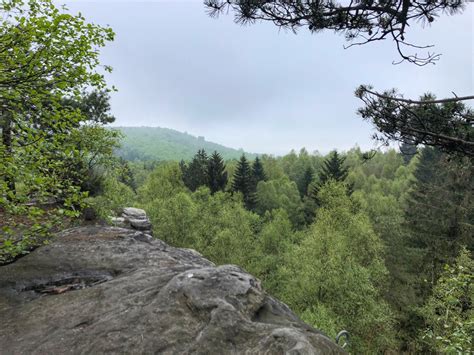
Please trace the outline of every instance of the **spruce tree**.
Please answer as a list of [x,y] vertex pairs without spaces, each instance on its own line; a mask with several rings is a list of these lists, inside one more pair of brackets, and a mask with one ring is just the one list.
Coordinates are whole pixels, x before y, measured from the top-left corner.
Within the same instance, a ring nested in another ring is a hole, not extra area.
[[445,264],[451,264],[459,253],[462,245],[466,245],[470,250],[474,249],[473,235],[474,205],[473,201],[474,179],[472,162],[466,158],[462,161],[453,160],[435,148],[424,148],[421,154],[419,163],[414,174],[416,179],[407,200],[405,215],[407,231],[410,246],[418,251],[419,259],[411,262],[413,275],[421,275],[419,286],[420,295],[423,299],[429,295],[443,269]]
[[207,171],[207,185],[213,194],[218,191],[224,191],[228,181],[227,174],[225,170],[225,165],[221,156],[217,151],[214,151],[208,162]]
[[[340,156],[335,149],[325,161],[321,171],[319,174],[319,179],[318,183],[314,184],[310,192],[310,196],[315,199],[317,199],[317,195],[322,186],[331,180],[339,182],[343,182],[347,177],[348,173],[348,169],[342,165],[345,161],[345,157]],[[351,189],[349,187],[348,191],[349,193]]]
[[208,158],[206,153],[204,149],[200,149],[196,154],[189,165],[184,169],[183,174],[183,181],[186,186],[192,191],[194,191],[201,186],[206,185],[208,180],[207,176]]
[[256,197],[255,198],[254,181],[251,167],[245,156],[243,154],[237,164],[236,170],[233,177],[232,186],[232,192],[241,192],[243,196],[245,205],[247,209],[253,209],[255,205]]
[[255,185],[255,188],[259,181],[266,181],[267,178],[262,164],[260,159],[257,156],[254,162],[253,161],[252,169],[252,173]]
[[256,194],[257,190],[257,186],[260,181],[266,181],[266,177],[264,169],[260,159],[257,156],[252,165],[252,184],[251,188],[254,193]]

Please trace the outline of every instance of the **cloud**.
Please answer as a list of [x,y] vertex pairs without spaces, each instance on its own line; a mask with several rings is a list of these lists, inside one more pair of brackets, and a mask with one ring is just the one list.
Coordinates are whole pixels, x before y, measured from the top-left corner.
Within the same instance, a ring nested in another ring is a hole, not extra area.
[[344,50],[345,41],[342,37],[329,32],[313,35],[304,31],[295,34],[279,30],[271,24],[259,24],[242,27],[234,24],[231,16],[222,16],[218,19],[208,18],[201,1],[100,1],[92,2],[80,0],[67,4],[71,10],[80,10],[87,18],[97,23],[110,24],[117,34],[116,41],[105,49],[102,56],[103,62],[115,68],[108,80],[120,89],[113,97],[112,106],[119,125],[144,125],[168,127],[189,132],[219,143],[256,152],[283,153],[290,149],[305,146],[310,150],[328,151],[334,148],[347,149],[356,144],[364,148],[371,148],[371,127],[354,114],[360,103],[352,94],[359,84],[370,83],[380,90],[396,87],[409,96],[418,96],[429,90],[441,96],[450,94],[454,90],[459,95],[471,93],[473,88],[472,63],[472,10],[470,4],[465,14],[452,17],[442,17],[430,28],[422,28],[415,24],[408,37],[420,44],[436,44],[436,50],[443,53],[441,61],[435,66],[421,68],[406,64],[395,66],[390,63],[398,58],[392,42],[382,42]]

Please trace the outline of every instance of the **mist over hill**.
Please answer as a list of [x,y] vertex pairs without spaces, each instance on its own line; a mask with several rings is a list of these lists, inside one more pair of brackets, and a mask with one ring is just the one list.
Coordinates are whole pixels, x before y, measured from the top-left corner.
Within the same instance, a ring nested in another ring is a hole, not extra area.
[[119,130],[124,136],[121,142],[121,147],[115,152],[119,156],[129,161],[140,160],[153,160],[164,161],[171,160],[175,161],[184,160],[190,160],[200,148],[209,153],[215,151],[219,152],[225,160],[232,159],[238,159],[244,152],[249,159],[253,159],[257,154],[245,152],[241,149],[234,149],[215,143],[207,141],[201,136],[198,137],[171,129],[158,127],[114,127],[114,129]]

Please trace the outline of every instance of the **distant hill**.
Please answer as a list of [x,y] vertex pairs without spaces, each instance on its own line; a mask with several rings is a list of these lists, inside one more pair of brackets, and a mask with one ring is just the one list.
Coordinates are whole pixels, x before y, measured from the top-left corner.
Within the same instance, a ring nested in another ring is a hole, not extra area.
[[[124,135],[122,142],[122,146],[116,153],[123,158],[127,160],[153,160],[164,161],[169,160],[173,161],[186,160],[190,160],[199,149],[203,149],[209,154],[215,151],[219,152],[223,156],[224,160],[233,159],[239,159],[244,151],[231,148],[212,142],[206,141],[204,137],[197,137],[189,134],[166,128],[156,127],[112,127],[121,131]],[[247,153],[245,152],[246,156],[251,159],[255,158],[257,154]]]

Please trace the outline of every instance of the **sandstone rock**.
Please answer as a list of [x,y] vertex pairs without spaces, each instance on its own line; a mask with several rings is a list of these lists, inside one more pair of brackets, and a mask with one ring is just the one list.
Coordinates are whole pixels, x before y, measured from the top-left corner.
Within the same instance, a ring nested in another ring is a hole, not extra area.
[[151,229],[151,224],[149,220],[147,219],[129,219],[128,222],[130,223],[131,227],[137,230],[144,231],[152,230]]
[[146,233],[152,235],[152,226],[144,210],[136,208],[127,207],[123,209],[122,217],[124,220],[124,227],[130,227],[133,229],[145,232]]
[[138,219],[146,219],[147,217],[146,213],[144,210],[136,208],[128,207],[127,207],[123,209],[123,217],[127,218]]
[[113,227],[96,227],[90,226],[65,231],[50,244],[42,247],[11,264],[0,267],[0,354],[56,354],[73,353],[90,354],[107,353],[154,354],[337,354],[345,352],[321,333],[299,320],[287,306],[268,295],[262,289],[259,281],[236,266],[227,265],[217,267],[194,251],[174,248],[141,232]]

